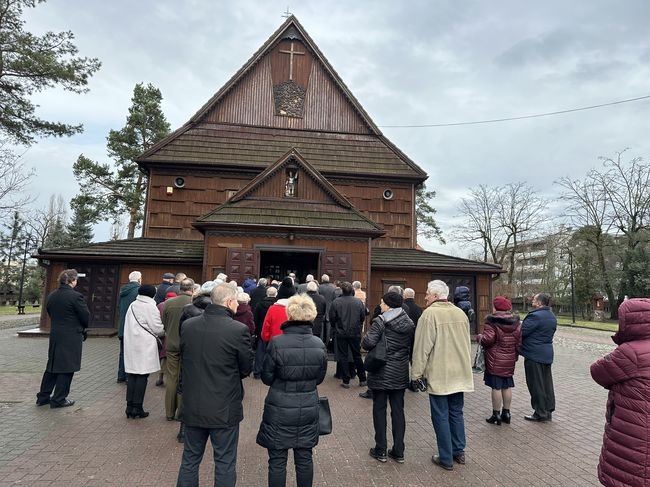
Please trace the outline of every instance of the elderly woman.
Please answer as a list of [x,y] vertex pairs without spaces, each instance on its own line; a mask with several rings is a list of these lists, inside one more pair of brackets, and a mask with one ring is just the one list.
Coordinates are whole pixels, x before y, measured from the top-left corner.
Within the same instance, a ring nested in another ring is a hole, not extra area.
[[[388,292],[382,298],[380,304],[381,314],[373,319],[370,329],[362,341],[363,348],[369,351],[375,348],[384,335],[386,342],[386,364],[377,371],[368,373],[368,387],[372,390],[373,408],[373,424],[375,432],[375,447],[370,449],[369,455],[381,462],[386,462],[388,456],[399,463],[404,463],[404,439],[406,423],[404,412],[404,393],[409,384],[409,355],[415,330],[415,326],[402,307],[404,298],[397,292]],[[393,440],[393,448],[387,450],[387,402],[390,402]]]
[[125,370],[127,374],[127,389],[126,396],[127,406],[125,411],[127,418],[146,418],[150,413],[143,410],[143,402],[149,374],[160,371],[160,365],[158,353],[158,336],[164,335],[164,328],[154,298],[157,289],[152,285],[141,285],[138,290],[138,295],[127,311],[125,319],[124,340],[124,354]]
[[650,486],[650,298],[624,300],[619,309],[619,330],[611,339],[619,346],[611,353],[591,365],[591,377],[599,384],[609,390],[605,417],[606,421],[602,448],[598,469],[599,481],[606,486]]
[[312,487],[313,477],[312,449],[318,444],[319,401],[316,386],[322,382],[326,374],[327,364],[327,356],[323,342],[312,334],[312,321],[317,313],[313,301],[306,295],[297,295],[288,299],[286,309],[288,320],[281,325],[283,333],[272,338],[268,344],[262,370],[261,380],[270,387],[265,401],[263,417],[257,437],[257,443],[268,450],[269,459],[268,480],[269,487],[285,486],[288,450],[293,448],[297,487]]
[[237,293],[238,308],[235,314],[234,319],[247,326],[251,335],[254,335],[255,331],[255,324],[252,310],[249,303],[251,299],[249,294],[242,291]]

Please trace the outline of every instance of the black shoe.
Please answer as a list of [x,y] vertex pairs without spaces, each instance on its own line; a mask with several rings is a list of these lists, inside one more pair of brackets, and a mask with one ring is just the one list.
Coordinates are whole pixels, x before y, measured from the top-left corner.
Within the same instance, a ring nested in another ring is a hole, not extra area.
[[460,454],[454,455],[453,458],[454,461],[459,464],[464,465],[466,464],[466,460],[464,452]]
[[184,423],[181,422],[178,434],[177,435],[177,439],[178,443],[184,443],[184,438],[185,430]]
[[350,388],[350,384],[349,383],[345,383],[343,382],[339,385],[342,387],[348,389]]
[[544,418],[539,416],[535,413],[534,413],[530,415],[525,415],[524,418],[526,420],[536,422],[544,422],[551,421],[551,418]]
[[373,399],[372,390],[368,389],[364,392],[363,393],[359,393],[359,397],[369,399]]
[[384,463],[387,462],[387,457],[386,453],[381,451],[376,448],[371,448],[369,451],[369,455],[373,458],[374,458],[380,462]]
[[140,418],[145,418],[149,416],[149,412],[144,411],[142,408],[133,408],[131,412],[131,418],[135,419]]
[[506,412],[505,410],[501,412],[501,416],[500,417],[502,422],[506,424],[510,424],[511,422],[511,415],[509,411]]
[[48,398],[44,398],[46,399],[37,399],[36,402],[36,406],[41,406],[45,405],[50,404],[50,399]]
[[387,456],[389,457],[398,463],[402,464],[405,463],[405,459],[403,454],[401,455],[396,455],[393,450],[394,449],[389,449],[387,452]]
[[494,413],[490,416],[491,417],[486,418],[486,422],[492,424],[501,425],[501,423],[502,421],[500,416]]
[[126,383],[127,381],[127,379],[123,378],[125,379],[117,378],[116,383]]
[[453,470],[453,464],[451,465],[447,465],[443,464],[440,460],[439,455],[433,455],[431,459],[433,464],[437,465],[442,468],[449,471]]
[[73,406],[75,403],[75,401],[66,399],[63,403],[56,403],[50,402],[50,407],[53,408],[61,408]]

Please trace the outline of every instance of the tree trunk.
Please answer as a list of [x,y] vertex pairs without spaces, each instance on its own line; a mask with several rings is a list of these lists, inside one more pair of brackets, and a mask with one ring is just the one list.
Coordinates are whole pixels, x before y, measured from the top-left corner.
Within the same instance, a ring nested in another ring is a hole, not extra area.
[[[128,228],[127,239],[134,239],[135,230],[137,223],[137,214],[139,209],[140,199],[139,197],[135,205],[130,208],[129,213],[129,219]],[[141,187],[142,185],[142,173],[138,173],[138,178],[136,184],[136,191],[140,194],[145,189]]]
[[604,255],[601,242],[596,245],[596,249],[598,260],[598,264],[602,279],[605,290],[609,301],[610,307],[610,319],[617,319],[617,308],[613,288],[610,282],[608,277],[606,268]]

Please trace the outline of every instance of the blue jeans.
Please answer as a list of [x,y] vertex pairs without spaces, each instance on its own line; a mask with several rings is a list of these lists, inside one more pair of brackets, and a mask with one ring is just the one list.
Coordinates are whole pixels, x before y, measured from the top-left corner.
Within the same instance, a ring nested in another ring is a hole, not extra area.
[[449,466],[453,465],[453,457],[464,453],[466,443],[463,412],[464,400],[464,394],[461,392],[448,395],[429,395],[432,422],[436,435],[439,457],[442,464]]
[[236,465],[239,430],[239,425],[227,428],[216,428],[210,429],[185,425],[184,449],[176,487],[195,487],[199,485],[199,468],[205,449],[207,438],[210,437],[213,449],[214,459],[214,485],[221,487],[234,487],[236,483]]

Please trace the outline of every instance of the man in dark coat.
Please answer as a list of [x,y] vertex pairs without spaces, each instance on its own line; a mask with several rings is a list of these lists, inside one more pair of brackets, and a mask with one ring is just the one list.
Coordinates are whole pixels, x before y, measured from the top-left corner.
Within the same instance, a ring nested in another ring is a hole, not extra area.
[[266,292],[268,285],[268,280],[265,278],[259,278],[257,285],[249,294],[251,298],[250,305],[254,313],[257,306],[266,296]]
[[181,330],[180,345],[183,360],[182,377],[184,402],[183,417],[185,428],[184,450],[177,483],[178,487],[197,486],[199,468],[205,448],[206,440],[210,437],[214,454],[215,476],[214,485],[233,487],[236,483],[236,466],[239,426],[243,418],[243,408],[242,403],[244,391],[242,380],[251,373],[253,359],[248,328],[232,318],[237,308],[237,290],[228,284],[219,284],[213,290],[211,296],[212,302],[201,316],[186,320]]
[[359,380],[359,386],[366,386],[366,377],[360,352],[361,330],[366,315],[364,306],[361,301],[354,296],[354,290],[350,282],[341,283],[342,296],[334,300],[329,310],[329,319],[333,330],[336,335],[336,342],[338,370],[342,380],[341,386],[349,389],[350,375],[348,364],[348,350],[350,350]]
[[266,349],[266,344],[260,337],[265,318],[269,309],[277,300],[277,296],[278,290],[270,285],[266,290],[266,297],[255,307],[253,312],[255,325],[255,359],[253,373],[254,379],[259,379],[261,375],[263,362]]
[[75,269],[66,269],[59,276],[59,289],[51,293],[46,299],[46,308],[51,320],[48,355],[48,360],[36,401],[37,406],[49,404],[51,408],[56,408],[72,406],[75,401],[67,399],[74,372],[80,371],[82,350],[82,343],[85,338],[90,316],[89,310],[82,295],[72,289],[77,285],[78,274]]
[[312,331],[314,335],[322,339],[323,326],[327,308],[327,304],[324,297],[318,294],[318,285],[312,280],[307,283],[306,289],[306,293],[313,301],[316,307],[317,313],[316,317],[313,321],[313,326]]
[[129,274],[129,282],[121,287],[119,294],[119,315],[118,336],[120,348],[118,363],[118,369],[117,382],[122,383],[126,382],[126,375],[124,367],[124,351],[123,342],[125,318],[128,309],[130,305],[136,298],[138,294],[138,289],[141,283],[142,274],[138,271],[134,271]]
[[417,323],[422,313],[422,309],[415,301],[415,291],[411,288],[405,288],[403,295],[403,307],[411,320],[417,328]]
[[168,290],[174,282],[175,275],[171,273],[164,273],[162,279],[162,283],[157,286],[157,290],[154,299],[157,305],[164,301]]
[[554,389],[551,368],[554,353],[553,348],[553,339],[557,326],[557,320],[549,306],[550,299],[547,294],[539,293],[534,296],[532,304],[535,309],[531,310],[523,320],[521,329],[522,337],[521,355],[525,357],[524,364],[526,381],[531,397],[531,405],[534,410],[532,414],[524,416],[526,420],[543,422],[551,420],[555,405]]

